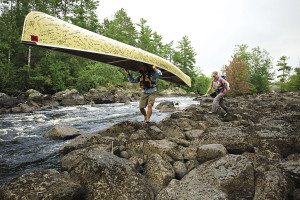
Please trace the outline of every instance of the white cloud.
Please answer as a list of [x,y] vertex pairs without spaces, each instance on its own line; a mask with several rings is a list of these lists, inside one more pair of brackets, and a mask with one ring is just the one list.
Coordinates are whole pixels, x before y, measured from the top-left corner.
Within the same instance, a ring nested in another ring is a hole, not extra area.
[[211,71],[215,70],[219,71],[223,65],[227,64],[230,59],[237,44],[248,44],[250,48],[259,47],[267,50],[274,59],[274,67],[280,56],[285,55],[290,57],[289,64],[295,67],[299,65],[300,53],[300,1],[296,0],[209,0],[211,1],[203,0],[153,0],[149,1],[137,0],[100,0],[100,3],[98,15],[101,21],[105,18],[111,18],[118,9],[124,8],[135,24],[142,18],[146,19],[149,26],[163,36],[165,42],[173,41],[178,42],[185,34],[189,37],[197,54],[197,64],[206,75],[210,75]]

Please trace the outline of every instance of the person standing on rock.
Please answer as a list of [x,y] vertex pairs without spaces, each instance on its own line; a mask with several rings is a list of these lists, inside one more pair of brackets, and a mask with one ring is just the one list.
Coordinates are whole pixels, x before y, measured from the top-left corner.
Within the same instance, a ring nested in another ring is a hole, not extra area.
[[[157,91],[157,87],[156,82],[159,77],[162,76],[162,72],[153,65],[151,69],[148,68],[144,66],[139,71],[140,75],[134,78],[131,75],[128,69],[125,69],[128,75],[128,78],[129,82],[134,83],[140,83],[140,87],[142,88],[143,92],[142,96],[139,103],[140,112],[143,114],[144,118],[144,122],[148,123],[150,122],[150,118],[152,114],[152,108],[154,104],[156,96]],[[146,112],[146,108],[147,106],[147,110]]]
[[210,114],[215,113],[217,112],[219,105],[225,112],[224,117],[228,115],[228,113],[229,113],[227,108],[225,105],[224,100],[224,96],[227,91],[230,90],[229,83],[223,78],[219,77],[218,73],[217,71],[213,71],[211,76],[213,80],[212,81],[205,95],[203,96],[208,96],[208,94],[213,88],[214,92],[209,95],[214,98],[212,105],[212,110],[209,112]]

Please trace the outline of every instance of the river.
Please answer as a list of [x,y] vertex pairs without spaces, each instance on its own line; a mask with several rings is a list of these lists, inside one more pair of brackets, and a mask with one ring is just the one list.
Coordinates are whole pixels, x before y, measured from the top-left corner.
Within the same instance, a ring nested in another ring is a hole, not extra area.
[[[138,102],[132,102],[129,104],[118,103],[110,104],[98,104],[94,106],[86,105],[79,106],[61,107],[53,109],[39,111],[35,111],[31,113],[6,114],[0,115],[0,184],[6,182],[16,176],[33,171],[38,170],[52,168],[60,169],[59,160],[61,155],[58,152],[59,148],[67,142],[44,137],[43,134],[52,128],[56,125],[65,125],[74,127],[82,131],[86,134],[90,134],[109,127],[122,121],[128,120],[133,121],[143,121],[143,116],[139,113]],[[157,98],[156,105],[161,102],[166,101],[172,101],[179,104],[176,106],[179,111],[193,104],[197,104],[200,102],[194,101],[192,97],[161,97]],[[154,108],[151,121],[157,122],[169,116],[172,113],[162,113]]]

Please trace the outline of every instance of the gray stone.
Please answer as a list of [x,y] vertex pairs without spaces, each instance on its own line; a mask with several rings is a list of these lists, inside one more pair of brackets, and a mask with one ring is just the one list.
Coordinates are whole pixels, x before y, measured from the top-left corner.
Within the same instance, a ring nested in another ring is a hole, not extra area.
[[185,134],[188,140],[194,140],[199,139],[202,135],[204,131],[205,130],[196,129],[195,129],[185,132]]
[[57,93],[52,97],[56,98],[54,99],[60,101],[62,105],[66,106],[79,105],[83,105],[85,102],[85,100],[83,96],[79,94],[79,93],[76,89],[68,90],[67,88],[67,90],[60,92]]
[[197,158],[197,148],[195,147],[189,147],[182,149],[182,152],[184,160],[196,160]]
[[200,162],[205,162],[209,160],[215,159],[226,155],[227,154],[227,150],[226,149],[223,145],[219,144],[206,144],[208,145],[203,145],[198,148],[197,151],[197,160]]
[[168,140],[164,139],[162,140],[149,140],[144,143],[143,150],[143,155],[147,157],[148,157],[153,154],[158,154],[161,156],[166,160],[172,162],[172,160],[176,161],[183,160],[183,156],[181,153],[179,148],[177,144]]
[[68,126],[56,126],[44,134],[45,135],[43,136],[50,137],[58,139],[71,139],[76,137],[82,134],[83,133],[79,130],[75,128]]
[[220,144],[224,145],[228,152],[231,153],[242,153],[247,151],[252,148],[253,145],[252,145],[248,139],[248,134],[242,131],[241,128],[237,127],[221,126],[217,126],[219,127],[212,127],[206,130],[202,135],[201,139],[198,141],[196,141],[195,145],[199,146],[207,144]]
[[157,199],[192,199],[190,200],[199,199],[231,199],[235,200],[242,199],[253,199],[254,193],[254,169],[250,161],[243,156],[235,155],[228,155],[219,159],[220,160],[206,162],[190,172],[179,181],[172,180],[169,185],[158,194]]
[[130,158],[130,154],[126,151],[121,151],[120,156],[122,158],[129,159]]
[[168,108],[172,109],[175,109],[175,105],[174,102],[170,101],[166,101],[159,103],[155,108],[155,109],[160,110],[165,106],[165,109],[170,109]]
[[104,152],[100,149],[95,148],[88,151],[78,150],[71,152],[72,155],[67,154],[62,160],[62,166],[67,169],[72,177],[78,179],[85,187],[87,191],[85,200],[90,200],[111,199],[118,200],[130,199],[137,200],[148,200],[154,199],[154,194],[151,188],[141,174],[139,174],[136,170],[132,168],[132,164],[128,160],[120,158],[110,153]]
[[289,156],[284,160],[280,163],[280,165],[286,173],[288,173],[295,181],[300,182],[300,154],[293,154]]
[[167,186],[170,181],[175,177],[175,173],[173,169],[171,164],[164,160],[161,156],[157,154],[152,154],[149,158],[145,166],[145,175],[151,186],[156,194],[162,189]]
[[180,181],[173,179],[168,186],[168,187],[165,188],[157,195],[156,200],[209,200],[227,200],[229,199],[225,193],[219,189],[209,184],[204,183],[196,181],[187,182],[185,181]]
[[5,200],[21,199],[28,200],[41,200],[39,199],[48,200],[65,200],[82,199],[84,195],[84,191],[80,184],[71,179],[68,173],[60,173],[55,170],[51,169],[47,170],[25,174],[14,179],[4,185],[0,187],[0,199]]
[[44,95],[38,91],[37,91],[33,89],[30,89],[26,91],[26,95],[29,100],[39,101],[43,100]]
[[282,172],[273,170],[274,171],[269,171],[261,172],[257,173],[256,180],[255,193],[254,200],[268,199],[277,200],[281,200],[288,199],[289,188],[289,184],[288,183],[287,178]]
[[186,162],[186,164],[185,162],[186,168],[188,171],[189,172],[195,168],[199,166],[199,162],[196,160],[190,160]]
[[175,177],[178,179],[182,179],[187,173],[188,172],[184,163],[179,161],[176,161],[173,165],[175,173]]

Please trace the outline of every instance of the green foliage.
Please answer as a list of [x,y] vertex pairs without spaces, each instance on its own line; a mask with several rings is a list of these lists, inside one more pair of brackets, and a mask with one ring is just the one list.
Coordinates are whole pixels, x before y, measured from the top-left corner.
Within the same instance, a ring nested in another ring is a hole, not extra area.
[[250,90],[254,93],[262,93],[269,92],[270,87],[272,78],[273,78],[273,73],[271,72],[272,68],[272,64],[271,59],[268,52],[265,50],[258,47],[252,49],[252,53],[247,51],[248,46],[246,45],[238,45],[235,51],[235,53],[247,66],[250,73]]
[[201,94],[205,94],[211,82],[211,79],[208,77],[204,75],[200,75],[200,76],[195,77],[193,87],[194,89],[192,90],[196,93]]
[[179,42],[176,50],[173,57],[173,60],[176,66],[177,66],[186,74],[192,78],[196,76],[195,70],[195,66],[196,60],[195,58],[196,54],[194,49],[191,45],[191,43],[188,37],[186,36],[184,36]]
[[280,72],[281,70],[282,74],[281,74],[276,77],[281,79],[280,80],[283,84],[287,79],[287,78],[289,75],[292,68],[290,68],[292,67],[287,65],[287,60],[290,59],[286,56],[281,56],[278,62],[277,61],[277,66],[279,66],[279,67],[278,71]]
[[234,55],[231,62],[230,62],[229,66],[225,66],[225,71],[227,78],[228,83],[229,81],[230,87],[230,93],[237,95],[245,94],[249,93],[250,87],[250,76],[249,69],[246,64],[238,55]]
[[84,92],[85,92],[92,88],[96,88],[100,86],[108,87],[111,84],[115,85],[120,83],[124,81],[124,76],[116,67],[112,67],[112,66],[100,63],[95,63],[89,65],[79,73],[79,76],[77,80],[76,87],[79,91]]
[[[117,11],[112,19],[106,19],[100,24],[95,13],[100,0],[70,0],[66,1],[52,0],[45,1],[41,0],[30,1],[10,0],[12,1],[1,1],[0,8],[0,71],[1,69],[0,78],[1,83],[0,90],[11,94],[17,92],[23,92],[30,88],[35,89],[44,93],[52,93],[69,88],[75,88],[81,91],[87,91],[93,87],[115,85],[122,85],[127,83],[124,73],[117,68],[88,60],[79,57],[45,49],[32,47],[29,55],[29,47],[20,44],[20,40],[25,16],[32,10],[44,12],[92,31],[101,33],[103,35],[130,45],[135,46],[162,57],[177,65],[181,70],[191,77],[193,84],[193,88],[186,88],[190,91],[195,91],[201,93],[205,83],[205,76],[198,77],[195,71],[195,52],[187,36],[183,37],[174,50],[173,45],[173,41],[169,43],[164,43],[161,35],[151,29],[146,20],[142,19],[138,24],[134,24],[124,9]],[[158,84],[159,89],[165,89],[176,85],[159,79]],[[30,64],[28,61],[30,57]]]
[[149,52],[154,53],[155,49],[154,50],[154,45],[152,39],[152,29],[147,25],[146,24],[147,22],[144,18],[140,19],[140,23],[138,23],[138,27],[140,28],[140,33],[139,31],[138,36],[137,47]]
[[73,13],[74,14],[69,17],[72,23],[86,29],[96,32],[99,28],[99,24],[96,13],[96,10],[98,6],[99,2],[98,0],[77,0],[72,4],[72,8],[71,13]]
[[133,46],[137,46],[136,45],[137,34],[136,29],[131,19],[127,14],[125,10],[126,9],[121,9],[115,13],[114,18],[110,20],[106,18],[101,28],[101,33],[105,36]]
[[291,76],[290,76],[289,80],[286,85],[288,85],[287,89],[288,87],[287,91],[300,91],[300,67],[294,69],[295,73],[295,74]]

